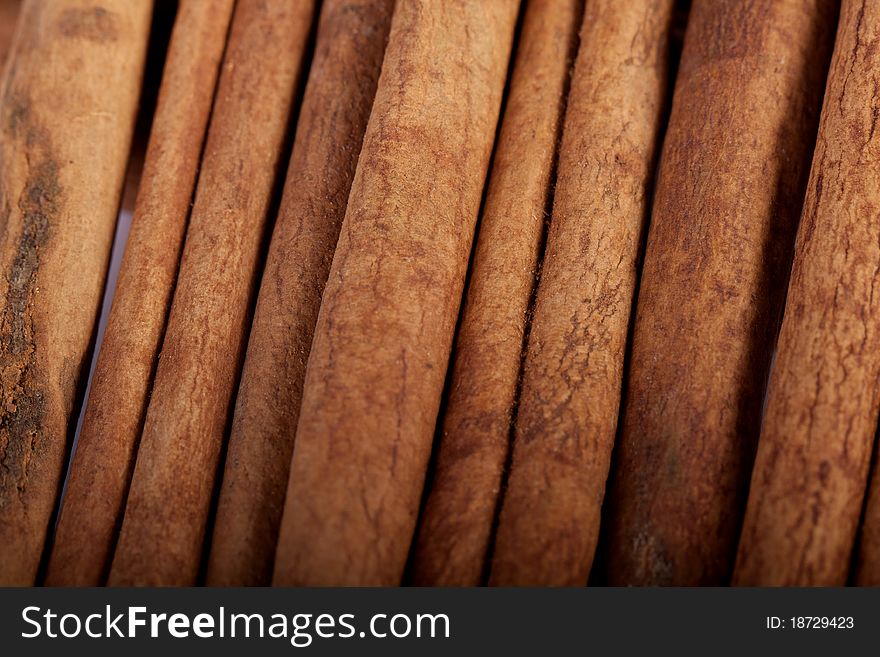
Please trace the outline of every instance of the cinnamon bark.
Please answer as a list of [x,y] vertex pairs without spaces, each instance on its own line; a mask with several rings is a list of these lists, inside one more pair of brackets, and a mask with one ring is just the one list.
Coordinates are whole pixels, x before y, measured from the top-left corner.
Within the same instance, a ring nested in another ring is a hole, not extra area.
[[641,0],[621,3],[616,0],[588,0],[566,118],[552,218],[525,362],[510,475],[499,521],[489,583],[497,585],[585,585],[597,543],[601,508],[617,422],[624,355],[637,273],[637,261],[647,214],[668,86],[669,40],[674,1]]
[[208,585],[267,585],[271,580],[274,555],[287,485],[306,364],[322,295],[334,252],[379,75],[394,4],[393,0],[326,0],[322,6],[315,52],[297,126],[296,139],[257,303],[232,426],[207,575]]
[[98,312],[136,114],[151,19],[151,1],[107,0],[100,8],[82,0],[60,0],[50,3],[33,0],[23,4],[14,48],[0,95],[0,270],[0,295],[3,305],[0,327],[0,536],[0,585],[33,584],[61,478],[70,423],[75,422],[74,403]]
[[495,132],[518,8],[516,0],[489,2],[414,0],[397,4],[381,76],[319,316],[309,359],[274,572],[275,584],[398,584],[401,578],[416,520],[470,249]]
[[6,0],[0,4],[0,81],[2,78],[4,67],[9,51],[11,50],[17,19],[21,4],[20,0]]
[[864,517],[859,539],[858,559],[856,563],[855,583],[860,586],[880,586],[880,475],[878,471],[877,461],[879,457],[875,455],[874,469],[870,479]]
[[93,378],[56,533],[46,581],[48,585],[96,586],[104,583],[126,497],[149,394],[149,389],[172,295],[203,143],[233,5],[232,0],[181,0],[176,17],[130,231],[112,305]]
[[237,1],[176,286],[117,547],[108,581],[114,585],[191,585],[196,580],[217,467],[248,325],[248,307],[258,269],[259,251],[312,20],[312,1],[285,2]]
[[580,0],[534,0],[527,5],[489,185],[463,317],[457,338],[452,380],[432,486],[421,521],[413,568],[413,581],[419,585],[478,585],[482,577],[508,447],[528,312],[539,259],[571,63],[577,43],[577,31],[582,10]]
[[[880,154],[880,135],[874,135],[878,108],[877,48],[880,44],[880,6],[870,1],[843,1],[835,50],[829,75],[817,145],[799,233],[783,323],[769,386],[766,408],[733,580],[738,585],[845,585],[866,487],[880,401],[880,301],[873,292],[880,278],[880,227],[875,220],[880,190],[877,161]],[[869,503],[859,579],[867,583],[875,508]]]
[[608,575],[612,584],[720,584],[729,580],[759,426],[765,382],[782,308],[796,224],[800,211],[833,33],[836,4],[829,0],[759,0],[751,3],[697,0],[692,6],[661,163],[640,288],[624,414],[609,513]]

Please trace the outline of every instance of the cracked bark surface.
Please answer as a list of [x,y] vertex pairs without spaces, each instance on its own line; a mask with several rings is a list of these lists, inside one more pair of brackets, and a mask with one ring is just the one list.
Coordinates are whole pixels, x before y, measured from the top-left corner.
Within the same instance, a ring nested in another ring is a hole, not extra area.
[[566,117],[553,212],[524,369],[510,475],[501,511],[489,582],[498,585],[582,585],[587,581],[599,532],[599,518],[615,433],[629,318],[637,276],[637,260],[647,213],[668,84],[669,40],[674,2],[650,0],[625,3],[589,0],[586,6],[579,50]]
[[[874,2],[845,0],[842,5],[838,33],[827,86],[817,145],[799,233],[783,323],[769,385],[766,409],[734,575],[735,585],[843,585],[847,579],[868,473],[880,402],[880,301],[874,290],[880,278],[880,228],[876,220],[880,190],[878,174],[880,139],[874,135],[880,107],[877,51],[880,44],[880,7]],[[877,508],[870,505],[865,521],[861,576],[867,578],[876,554],[871,547]]]
[[308,1],[289,3],[237,0],[233,18],[173,298],[117,546],[108,579],[111,585],[192,585],[197,577],[215,479],[249,324],[248,310],[258,271],[258,260],[270,205],[312,21],[314,2]]
[[33,585],[60,482],[74,404],[98,312],[136,113],[151,17],[151,3],[107,0],[99,6],[80,0],[61,0],[51,3],[26,1],[21,8],[17,35],[0,94],[0,252],[0,297],[4,301],[0,323],[0,551],[0,585]]
[[492,169],[487,199],[480,224],[475,257],[462,321],[458,332],[450,396],[445,413],[433,482],[420,525],[412,576],[417,585],[478,585],[482,579],[509,442],[529,308],[536,279],[564,105],[582,8],[580,0],[541,0],[528,3],[516,52],[516,60]]
[[172,296],[200,158],[233,4],[232,0],[182,0],[176,16],[129,237],[94,375],[54,540],[46,581],[47,585],[97,586],[104,583],[121,519],[149,395],[149,391]]
[[796,226],[801,207],[833,34],[837,3],[827,0],[756,0],[745,2],[696,0],[692,5],[660,167],[639,292],[629,374],[608,514],[608,577],[612,584],[690,585],[726,583],[730,576],[760,420],[766,378],[782,308]]
[[207,579],[209,585],[268,585],[271,580],[277,535],[283,509],[306,365],[314,328],[378,80],[394,5],[393,0],[324,0],[316,46],[298,122],[296,138],[250,334],[248,350],[238,394],[213,537]]
[[399,584],[416,521],[474,229],[495,132],[519,3],[514,0],[491,2],[413,0],[396,6],[380,80],[318,319],[308,365],[273,578],[274,584]]

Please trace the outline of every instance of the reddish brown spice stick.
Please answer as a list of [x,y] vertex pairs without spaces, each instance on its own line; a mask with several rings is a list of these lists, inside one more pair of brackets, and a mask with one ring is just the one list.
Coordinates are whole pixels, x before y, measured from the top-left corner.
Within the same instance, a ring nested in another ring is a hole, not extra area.
[[97,586],[104,583],[125,501],[148,398],[149,388],[172,294],[204,137],[233,5],[232,0],[183,0],[180,4],[174,26],[129,237],[76,448],[47,573],[47,585]]
[[[766,408],[733,579],[739,585],[845,585],[867,480],[880,402],[880,298],[874,294],[880,275],[880,226],[875,219],[880,191],[877,162],[880,155],[880,135],[874,135],[878,107],[875,52],[880,44],[880,7],[877,3],[845,0],[842,5],[838,33],[828,81],[818,139],[797,244],[783,323],[769,385]],[[866,517],[866,530],[871,523],[872,513]]]
[[532,0],[526,10],[480,229],[464,314],[458,334],[452,380],[433,483],[422,518],[413,568],[413,581],[419,585],[479,585],[483,572],[511,430],[511,418],[519,375],[527,313],[534,284],[567,85],[581,11],[581,0]]
[[99,7],[82,0],[60,0],[51,3],[32,0],[22,6],[16,40],[0,95],[0,140],[0,294],[3,303],[0,339],[0,585],[30,585],[34,581],[62,473],[70,422],[75,422],[74,402],[98,311],[134,125],[151,19],[151,2],[107,0]]
[[393,0],[324,0],[318,30],[316,48],[298,122],[296,140],[258,298],[232,426],[207,575],[208,585],[268,585],[270,580],[290,466],[306,364],[314,328],[376,88],[394,5]]
[[674,1],[641,0],[621,3],[616,0],[591,0],[587,3],[565,124],[553,212],[525,364],[512,463],[492,557],[491,583],[498,585],[582,585],[587,581],[598,537],[600,512],[616,427],[629,318],[637,274],[636,264],[648,208],[668,82],[669,38]]
[[639,294],[626,401],[609,514],[608,577],[613,584],[726,584],[731,572],[748,476],[758,431],[766,376],[782,306],[796,223],[799,216],[833,32],[835,3],[828,0],[761,0],[749,3],[697,0],[692,5],[660,169]]
[[178,278],[117,547],[108,582],[114,585],[157,584],[191,585],[197,576],[216,471],[247,329],[247,311],[257,269],[259,251],[312,19],[312,1],[285,2],[237,1]]
[[396,6],[383,68],[316,328],[309,360],[274,573],[275,584],[398,584],[401,578],[414,528],[480,199],[494,137],[518,7],[514,0],[488,2],[413,0]]

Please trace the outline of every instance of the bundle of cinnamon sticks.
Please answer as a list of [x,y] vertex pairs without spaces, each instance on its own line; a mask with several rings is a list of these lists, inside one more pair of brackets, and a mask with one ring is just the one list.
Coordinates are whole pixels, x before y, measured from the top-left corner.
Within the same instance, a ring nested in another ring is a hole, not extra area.
[[[866,0],[492,0],[0,0],[0,539],[0,585],[648,585],[880,585],[880,473],[875,463],[880,399],[880,133],[877,128],[880,6]],[[126,180],[134,181],[131,207],[122,201]]]

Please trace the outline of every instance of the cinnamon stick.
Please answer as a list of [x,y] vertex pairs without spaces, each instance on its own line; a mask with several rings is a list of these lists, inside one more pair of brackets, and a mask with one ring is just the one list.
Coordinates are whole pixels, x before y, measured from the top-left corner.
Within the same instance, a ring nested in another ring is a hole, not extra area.
[[833,33],[835,3],[828,0],[763,0],[748,3],[697,0],[692,5],[662,157],[640,287],[625,405],[608,520],[608,574],[611,584],[720,584],[729,580],[760,421],[766,376],[781,313],[796,224],[800,211]]
[[647,214],[668,85],[669,41],[674,1],[647,0],[623,3],[616,0],[588,0],[566,118],[552,218],[525,362],[510,476],[499,521],[490,582],[497,585],[583,585],[588,578],[598,537],[601,507],[616,428],[630,311],[637,278],[637,261]]
[[196,580],[215,477],[248,324],[248,307],[255,280],[259,251],[312,20],[313,1],[289,2],[237,1],[176,286],[118,542],[109,577],[110,585],[161,584],[191,585]]
[[98,586],[105,579],[125,501],[149,394],[149,389],[173,290],[203,142],[233,6],[233,0],[182,0],[177,11],[130,231],[112,305],[93,378],[56,533],[46,581],[48,585]]
[[288,478],[305,368],[323,289],[326,282],[377,83],[394,5],[393,0],[326,0],[322,6],[315,51],[297,126],[297,133],[256,308],[232,426],[207,575],[208,585],[267,585],[271,580],[275,549]]
[[494,137],[518,7],[516,0],[489,2],[414,0],[397,4],[378,87],[314,335],[308,365],[273,578],[274,584],[398,584],[401,578],[415,525],[477,213]]
[[[47,3],[28,1],[22,6],[15,45],[0,94],[0,222],[4,227],[0,248],[0,297],[4,301],[0,328],[0,451],[3,455],[0,482],[0,584],[33,584],[59,485],[75,399],[98,310],[134,124],[151,17],[151,2],[107,1],[100,9],[78,0]],[[76,80],[75,92],[68,81]]]
[[0,327],[0,455],[0,584],[29,585],[33,583],[61,478],[70,423],[75,421],[74,404],[99,306],[135,119],[151,18],[151,3],[108,0],[99,8],[81,0],[61,0],[51,3],[28,1],[22,5],[16,40],[0,95],[0,266],[0,295],[3,305]]
[[[845,585],[847,578],[867,481],[880,403],[880,302],[873,288],[880,278],[880,227],[874,219],[880,191],[876,164],[880,151],[880,135],[874,136],[877,111],[875,50],[880,44],[880,7],[870,1],[846,0],[842,4],[837,38],[828,80],[819,134],[799,233],[781,333],[769,384],[766,408],[733,579],[738,585]],[[861,553],[860,581],[869,584],[875,507],[869,502]]]
[[477,243],[466,303],[457,338],[451,386],[431,490],[421,520],[413,568],[413,581],[419,585],[477,585],[481,581],[507,452],[527,318],[543,236],[545,217],[570,70],[582,8],[580,0],[534,0],[527,4]]

